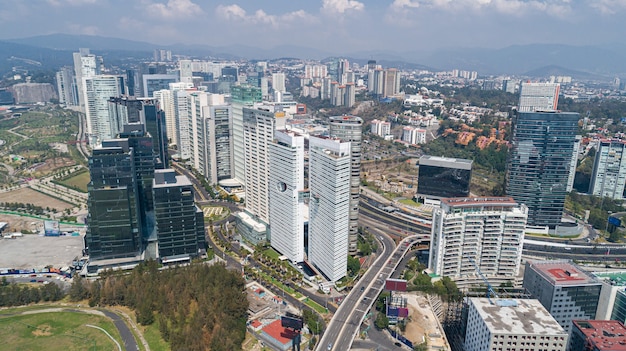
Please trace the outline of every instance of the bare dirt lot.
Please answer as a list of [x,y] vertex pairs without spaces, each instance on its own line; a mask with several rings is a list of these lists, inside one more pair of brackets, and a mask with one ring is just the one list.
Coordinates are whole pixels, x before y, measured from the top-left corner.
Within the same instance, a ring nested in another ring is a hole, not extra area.
[[38,192],[28,188],[23,188],[8,192],[0,192],[0,202],[7,202],[28,203],[45,208],[48,207],[56,209],[58,211],[73,207],[73,205]]
[[49,237],[41,236],[34,234],[27,234],[13,239],[0,239],[0,267],[6,268],[25,269],[41,269],[48,265],[52,265],[56,267],[68,266],[76,256],[81,257],[83,246],[83,236],[69,236]]
[[409,314],[410,322],[406,325],[405,337],[414,343],[414,345],[427,341],[428,345],[433,349],[444,350],[448,350],[449,348],[443,336],[443,331],[440,329],[435,316],[425,296],[417,293],[406,293],[402,295],[407,299],[407,306],[409,310]]

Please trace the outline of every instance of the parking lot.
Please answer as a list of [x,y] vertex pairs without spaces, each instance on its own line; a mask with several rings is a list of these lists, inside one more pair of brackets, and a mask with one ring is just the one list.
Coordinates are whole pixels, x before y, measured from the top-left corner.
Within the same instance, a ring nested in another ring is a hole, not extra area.
[[69,236],[49,237],[41,236],[34,234],[26,234],[22,236],[12,239],[0,239],[0,268],[29,269],[33,268],[40,269],[48,265],[51,265],[58,268],[70,265],[74,257],[82,257],[83,241],[83,236]]

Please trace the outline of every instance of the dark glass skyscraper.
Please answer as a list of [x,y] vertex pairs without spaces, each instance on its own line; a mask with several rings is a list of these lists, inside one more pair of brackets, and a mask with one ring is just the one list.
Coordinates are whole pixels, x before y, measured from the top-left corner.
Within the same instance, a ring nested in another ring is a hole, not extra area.
[[506,193],[520,203],[525,204],[528,208],[528,225],[535,226],[547,226],[554,228],[560,224],[567,190],[567,184],[573,147],[578,127],[579,113],[553,111],[551,112],[517,112],[513,119],[513,126],[506,181]]
[[172,168],[163,170],[156,170],[153,186],[154,209],[158,241],[158,249],[160,260],[167,261],[176,259],[194,257],[205,251],[204,220],[202,211],[194,204],[193,185],[186,176],[177,176]]
[[142,248],[141,227],[141,219],[138,192],[138,186],[135,174],[133,149],[128,147],[128,143],[121,143],[117,145],[109,145],[94,149],[89,164],[91,180],[88,187],[89,192],[88,205],[88,226],[86,238],[87,250],[91,260],[131,257],[139,254]]

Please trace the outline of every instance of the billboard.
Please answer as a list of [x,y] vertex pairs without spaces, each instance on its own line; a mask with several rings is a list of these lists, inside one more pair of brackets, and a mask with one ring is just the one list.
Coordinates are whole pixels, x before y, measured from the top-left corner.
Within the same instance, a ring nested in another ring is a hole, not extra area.
[[407,287],[407,281],[403,279],[387,279],[385,283],[385,290],[392,291],[399,291],[403,292],[406,291]]
[[44,232],[45,236],[60,236],[61,231],[60,230],[59,221],[51,220],[47,220],[45,221],[44,222]]
[[609,216],[608,219],[608,223],[616,227],[620,227],[621,225],[621,220],[619,218],[611,216]]

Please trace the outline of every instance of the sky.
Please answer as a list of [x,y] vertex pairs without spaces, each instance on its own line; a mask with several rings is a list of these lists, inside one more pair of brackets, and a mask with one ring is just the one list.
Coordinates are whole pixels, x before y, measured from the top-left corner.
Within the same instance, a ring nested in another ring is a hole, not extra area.
[[444,48],[500,48],[516,44],[551,43],[579,45],[624,43],[626,0],[236,0],[232,2],[205,0],[0,0],[0,39],[10,39],[55,33],[84,34],[123,38],[165,45],[180,43],[216,46],[238,45],[271,48],[281,45],[296,45],[340,53],[378,51],[431,51]]

